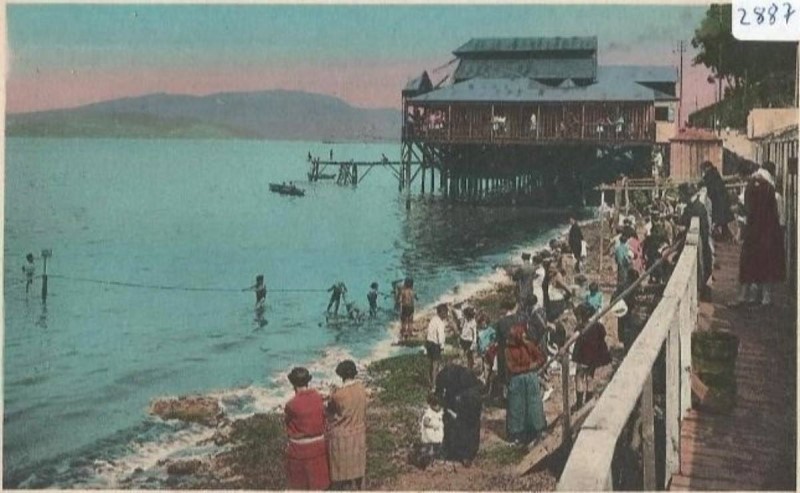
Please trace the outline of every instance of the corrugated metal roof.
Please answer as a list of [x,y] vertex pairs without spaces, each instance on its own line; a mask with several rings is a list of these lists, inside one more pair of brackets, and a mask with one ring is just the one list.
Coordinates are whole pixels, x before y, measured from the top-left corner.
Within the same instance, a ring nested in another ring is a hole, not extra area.
[[676,83],[678,80],[677,68],[673,66],[660,66],[656,65],[648,66],[620,65],[607,65],[606,68],[612,69],[621,76],[638,82],[647,83]]
[[597,51],[597,36],[589,37],[520,37],[498,38],[473,38],[453,52],[456,55],[475,53],[520,52],[563,51]]
[[453,76],[455,81],[460,81],[477,77],[486,78],[507,78],[524,77],[538,79],[562,79],[566,78],[587,79],[594,79],[596,74],[596,64],[593,58],[571,58],[567,59],[484,60],[462,59]]
[[454,102],[555,102],[578,101],[652,101],[664,94],[647,87],[630,78],[631,71],[613,66],[598,66],[597,71],[597,81],[589,86],[561,87],[552,87],[527,78],[475,78],[444,87],[411,100],[417,102],[441,103]]

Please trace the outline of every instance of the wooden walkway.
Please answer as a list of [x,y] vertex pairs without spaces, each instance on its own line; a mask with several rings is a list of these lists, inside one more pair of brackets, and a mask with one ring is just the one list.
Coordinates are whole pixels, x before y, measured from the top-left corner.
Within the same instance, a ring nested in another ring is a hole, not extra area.
[[739,252],[738,246],[717,243],[717,259],[721,268],[714,271],[713,303],[700,303],[698,329],[720,328],[729,329],[741,339],[736,368],[737,406],[728,417],[691,410],[684,420],[681,433],[680,474],[673,475],[671,485],[672,490],[796,490],[796,388],[797,378],[796,355],[797,340],[795,316],[790,293],[784,288],[778,290],[773,308],[729,309],[726,304],[736,299]]

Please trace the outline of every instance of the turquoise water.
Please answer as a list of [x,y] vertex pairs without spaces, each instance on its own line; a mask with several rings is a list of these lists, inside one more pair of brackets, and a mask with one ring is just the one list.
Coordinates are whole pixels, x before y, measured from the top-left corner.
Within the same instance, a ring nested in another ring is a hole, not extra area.
[[[269,289],[325,289],[340,278],[363,310],[369,283],[376,280],[388,292],[391,279],[413,275],[422,306],[456,286],[479,279],[514,249],[529,244],[557,224],[559,218],[544,219],[528,209],[475,207],[416,197],[409,213],[389,170],[374,169],[358,189],[305,181],[307,151],[324,156],[332,146],[336,157],[370,160],[399,155],[399,144],[328,144],[300,142],[62,139],[11,139],[6,140],[4,443],[4,486],[38,487],[84,485],[116,486],[96,479],[128,455],[162,450],[177,433],[195,431],[177,423],[163,423],[148,416],[148,403],[157,396],[240,390],[227,403],[233,411],[261,410],[285,370],[296,364],[333,365],[339,353],[363,359],[390,336],[388,325],[393,316],[388,309],[378,319],[357,327],[330,328],[323,323],[327,292],[269,292],[264,327],[254,321],[252,293],[233,290],[251,285],[256,274],[264,273]],[[38,297],[39,281],[28,297],[20,281],[25,253],[53,248],[47,272],[69,277],[231,290],[210,292],[140,289],[51,278],[46,307]],[[304,198],[290,198],[268,193],[267,183],[292,180],[308,190]]]

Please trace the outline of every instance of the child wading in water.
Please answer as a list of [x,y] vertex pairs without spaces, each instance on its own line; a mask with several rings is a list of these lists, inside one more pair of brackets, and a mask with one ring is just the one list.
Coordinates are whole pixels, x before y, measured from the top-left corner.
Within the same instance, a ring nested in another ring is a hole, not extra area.
[[255,284],[249,287],[244,289],[243,291],[254,291],[256,297],[255,308],[259,309],[264,307],[267,291],[263,275],[257,275]]
[[416,296],[413,289],[413,278],[406,278],[399,295],[401,328],[400,337],[401,341],[407,340],[411,335],[413,328],[413,319],[415,308],[415,304]]
[[378,308],[377,303],[378,293],[379,295],[378,288],[379,286],[377,282],[373,282],[370,286],[370,290],[367,295],[367,298],[369,306],[369,314],[370,318],[376,317]]
[[[606,332],[605,327],[597,320],[583,332],[575,342],[572,357],[577,366],[575,378],[576,398],[576,409],[580,408],[593,397],[592,382],[596,368],[610,364],[611,358],[608,347],[605,341]],[[578,323],[577,328],[581,329],[596,312],[593,306],[586,304],[581,304],[575,308],[574,312]]]
[[32,286],[35,273],[35,268],[34,257],[32,253],[28,253],[26,256],[26,263],[22,266],[22,270],[26,278],[26,294],[28,293],[31,286]]

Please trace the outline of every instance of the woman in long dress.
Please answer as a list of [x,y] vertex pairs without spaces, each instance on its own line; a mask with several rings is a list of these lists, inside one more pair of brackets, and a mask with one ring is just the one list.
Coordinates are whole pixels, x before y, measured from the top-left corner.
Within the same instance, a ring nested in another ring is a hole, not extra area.
[[331,479],[335,489],[362,489],[366,466],[366,392],[363,384],[355,379],[357,372],[355,363],[351,360],[344,360],[336,367],[336,374],[342,378],[343,384],[332,391],[328,407],[329,413],[328,447]]
[[436,394],[442,401],[444,405],[444,413],[443,417],[444,429],[443,450],[445,459],[459,461],[466,467],[470,467],[477,454],[480,440],[481,394],[481,382],[472,372],[463,366],[451,364],[444,367],[438,374],[436,378]]
[[325,420],[323,398],[316,390],[307,388],[312,377],[306,368],[296,367],[289,373],[288,378],[294,388],[295,396],[285,405],[285,423],[288,439],[286,457],[287,488],[291,490],[325,490],[330,484],[327,448],[324,434]]
[[506,348],[506,361],[509,377],[507,414],[506,416],[508,441],[521,445],[527,444],[536,439],[546,426],[546,421],[543,404],[543,395],[536,370],[546,362],[546,358],[535,342],[528,340],[526,336],[526,328],[524,324],[518,324],[511,329]]

